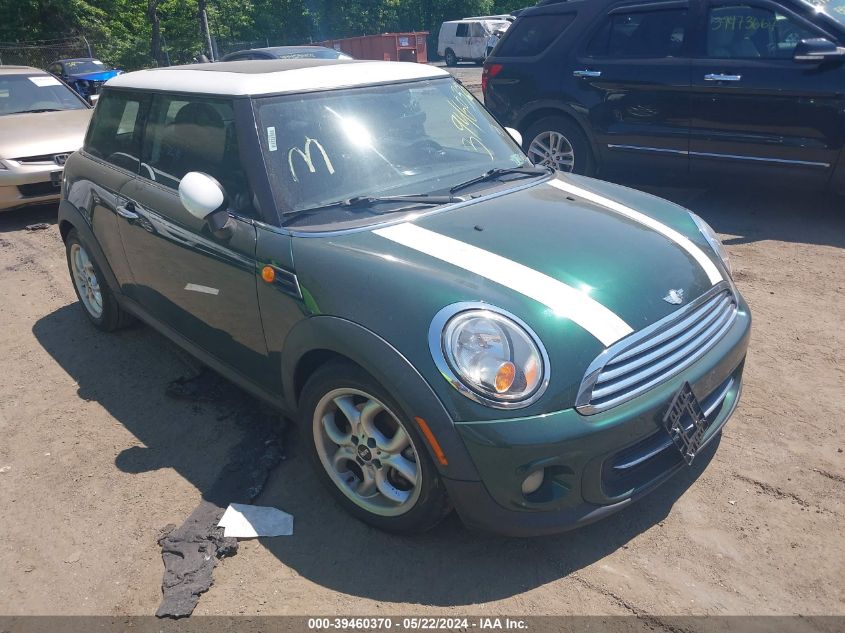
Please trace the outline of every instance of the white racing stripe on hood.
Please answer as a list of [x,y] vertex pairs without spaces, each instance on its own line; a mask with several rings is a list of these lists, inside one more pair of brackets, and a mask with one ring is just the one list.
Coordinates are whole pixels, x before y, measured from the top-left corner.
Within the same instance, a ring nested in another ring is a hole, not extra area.
[[375,234],[473,273],[533,299],[550,308],[556,315],[570,319],[589,332],[605,345],[609,346],[633,331],[631,327],[614,313],[584,293],[547,275],[499,255],[409,223],[396,225],[374,230]]
[[571,194],[579,196],[614,212],[624,216],[661,234],[682,248],[699,263],[713,285],[723,280],[723,276],[713,262],[700,248],[687,238],[673,229],[646,215],[620,203],[567,182],[557,180],[553,180],[548,183],[554,187]]

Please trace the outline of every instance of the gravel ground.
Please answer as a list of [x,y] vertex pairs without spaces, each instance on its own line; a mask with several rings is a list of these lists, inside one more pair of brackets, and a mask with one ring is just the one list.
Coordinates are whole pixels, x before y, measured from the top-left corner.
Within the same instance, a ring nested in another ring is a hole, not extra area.
[[[649,189],[691,207],[720,231],[732,256],[738,285],[752,307],[755,318],[743,400],[713,456],[625,511],[587,529],[537,540],[504,539],[467,532],[454,517],[426,535],[408,539],[385,535],[346,516],[316,482],[293,437],[289,459],[280,465],[255,503],[280,507],[296,516],[295,536],[242,542],[239,553],[216,567],[214,586],[201,599],[195,614],[658,614],[845,614],[845,540],[842,529],[845,512],[845,330],[845,221],[841,199],[762,188],[657,188]],[[232,421],[232,402],[172,400],[164,395],[168,382],[197,370],[194,362],[150,328],[140,326],[109,336],[90,327],[74,299],[52,208],[0,214],[0,534],[0,614],[153,614],[161,598],[162,561],[156,537],[165,524],[181,524],[221,474],[226,456],[248,430]],[[43,221],[51,227],[27,232],[25,225]]]

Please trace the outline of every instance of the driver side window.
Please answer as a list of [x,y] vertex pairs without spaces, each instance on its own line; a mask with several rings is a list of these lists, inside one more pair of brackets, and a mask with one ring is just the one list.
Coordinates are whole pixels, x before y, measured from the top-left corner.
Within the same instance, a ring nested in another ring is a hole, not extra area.
[[738,4],[711,8],[708,17],[707,40],[707,56],[711,58],[724,59],[791,59],[798,43],[803,40],[819,36],[796,20],[766,7]]

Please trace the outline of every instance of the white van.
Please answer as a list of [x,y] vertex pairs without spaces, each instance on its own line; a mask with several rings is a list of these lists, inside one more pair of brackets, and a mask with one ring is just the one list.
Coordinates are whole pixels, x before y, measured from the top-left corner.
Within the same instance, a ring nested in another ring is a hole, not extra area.
[[442,24],[439,34],[437,51],[440,56],[445,58],[447,66],[454,66],[460,61],[473,61],[481,64],[487,56],[488,37],[498,31],[504,32],[509,26],[510,22],[498,16],[486,16],[479,18],[465,18],[461,20],[447,21]]

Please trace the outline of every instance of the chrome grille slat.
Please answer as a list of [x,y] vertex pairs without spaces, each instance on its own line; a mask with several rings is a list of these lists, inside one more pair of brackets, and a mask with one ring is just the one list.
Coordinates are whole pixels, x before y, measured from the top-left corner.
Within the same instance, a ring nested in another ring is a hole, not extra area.
[[681,332],[684,332],[687,328],[696,323],[725,299],[731,300],[723,295],[719,294],[708,301],[690,315],[680,321],[676,324],[652,337],[648,337],[645,341],[617,355],[612,359],[611,363],[616,364],[620,363],[649,349],[660,345],[665,341]]
[[699,336],[670,356],[653,365],[631,375],[619,381],[614,382],[593,391],[593,399],[599,399],[604,397],[608,394],[612,394],[644,381],[656,373],[663,373],[667,370],[685,362],[688,366],[689,354],[702,350],[706,351],[709,347],[708,343],[712,337],[730,318],[730,313],[722,314],[719,319]]
[[711,349],[724,335],[734,322],[737,312],[736,300],[728,284],[723,282],[685,308],[648,328],[624,339],[607,350],[592,363],[582,382],[576,406],[580,412],[587,414],[603,411],[640,395],[689,367]]
[[[621,376],[632,372],[649,363],[654,362],[667,355],[697,336],[714,322],[724,315],[723,309],[727,307],[730,301],[726,296],[718,305],[717,308],[704,315],[704,319],[682,334],[671,339],[664,345],[651,352],[628,363],[621,364],[615,359],[607,365],[597,380],[597,384],[613,380]],[[614,366],[616,369],[607,369]]]

